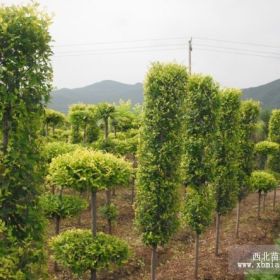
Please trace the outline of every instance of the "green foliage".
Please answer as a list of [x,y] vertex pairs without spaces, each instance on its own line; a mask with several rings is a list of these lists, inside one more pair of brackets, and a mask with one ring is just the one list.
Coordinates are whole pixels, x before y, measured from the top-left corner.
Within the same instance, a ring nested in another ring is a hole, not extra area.
[[178,193],[177,188],[181,181],[180,172],[180,166],[182,151],[182,121],[184,109],[184,102],[186,94],[188,74],[185,67],[175,64],[166,64],[154,63],[146,76],[144,87],[144,109],[143,124],[140,130],[139,163],[137,180],[136,222],[143,236],[143,240],[145,244],[154,246],[167,243],[170,238],[176,229],[178,224],[177,214],[178,210]]
[[[97,120],[99,116],[98,113],[97,107],[93,105],[79,104],[75,104],[70,107],[70,108],[68,117],[72,127],[72,133],[71,140],[72,138],[72,143],[76,143],[81,142],[82,138],[84,143],[88,142],[90,143],[98,138],[99,130],[97,126]],[[82,137],[80,133],[81,129],[83,131],[83,135]]]
[[188,188],[188,189],[184,206],[183,215],[184,220],[192,229],[194,231],[199,234],[203,233],[210,224],[212,220],[212,215],[215,204],[212,192],[212,190],[208,188],[199,191],[193,188]]
[[86,209],[88,205],[86,201],[83,199],[76,196],[66,195],[48,194],[46,194],[40,197],[40,204],[43,210],[46,217],[50,219],[52,219],[56,217],[62,218],[63,219],[67,217],[71,217],[79,214],[84,210]]
[[119,239],[110,235],[107,235],[103,233],[99,233],[94,238],[89,230],[74,229],[72,230],[66,231],[55,237],[51,240],[50,244],[55,260],[59,262],[62,265],[70,269],[76,274],[80,275],[83,273],[92,269],[98,269],[109,268],[122,265],[126,262],[129,256],[129,250],[127,244]]
[[33,4],[26,6],[0,6],[0,40],[1,44],[0,67],[0,123],[2,139],[1,143],[0,164],[1,168],[0,173],[1,188],[0,193],[0,219],[5,223],[6,233],[1,235],[1,257],[6,263],[1,268],[9,266],[8,262],[13,266],[12,270],[14,274],[1,278],[5,279],[12,279],[17,275],[19,279],[40,279],[42,272],[42,267],[40,268],[43,259],[42,244],[43,219],[38,204],[38,197],[41,191],[40,186],[42,182],[42,161],[39,153],[38,134],[42,124],[45,103],[50,97],[52,73],[51,60],[52,51],[50,46],[51,38],[48,30],[50,23],[50,18],[44,13],[40,12],[37,5]]
[[275,274],[259,273],[248,273],[250,274],[246,275],[246,280],[280,280],[280,276],[279,274]]
[[250,180],[250,184],[253,190],[259,192],[264,192],[266,193],[270,191],[276,187],[277,185],[277,181],[274,176],[274,175],[268,172],[264,171],[253,171]]
[[225,89],[220,94],[220,106],[218,122],[218,130],[216,135],[215,164],[215,180],[214,178],[215,190],[216,210],[218,214],[223,214],[233,207],[235,203],[238,183],[237,179],[238,175],[238,163],[240,126],[239,128],[240,114],[239,115],[240,106],[240,101],[241,91],[234,89]]
[[81,148],[74,151],[57,157],[53,159],[50,165],[49,174],[50,179],[54,184],[58,186],[72,188],[81,191],[91,190],[96,191],[112,187],[118,185],[126,184],[129,180],[130,176],[131,168],[129,163],[108,153],[104,153],[83,148]]
[[266,155],[277,153],[279,149],[279,145],[277,143],[268,141],[260,141],[262,142],[258,142],[255,146],[255,152],[261,155],[268,156]]
[[251,100],[241,101],[240,116],[240,147],[238,164],[239,168],[238,185],[238,199],[240,200],[248,193],[248,189],[249,179],[253,170],[254,154],[254,141],[253,137],[258,117],[259,111],[259,103]]
[[275,143],[280,143],[280,110],[278,109],[276,110],[272,110],[271,116],[269,122],[269,137],[270,141],[277,142]]
[[57,111],[50,109],[45,109],[45,116],[44,121],[46,126],[47,132],[48,135],[48,127],[51,126],[54,132],[55,127],[59,126],[57,125],[62,125],[66,120],[65,115]]
[[101,207],[100,208],[100,212],[103,218],[108,220],[109,221],[115,221],[118,215],[118,211],[116,207],[113,203],[108,204],[110,205],[105,205]]
[[[262,142],[258,142],[255,146],[255,151],[258,157],[257,161],[258,161],[260,170],[261,169],[264,169],[266,165],[268,156],[270,155],[273,156],[278,154],[279,152],[279,144],[275,143],[276,142],[264,141],[260,141]],[[270,164],[271,166],[271,163]]]
[[213,149],[214,133],[217,127],[216,118],[217,120],[218,96],[218,86],[210,76],[193,75],[189,78],[188,87],[188,92],[186,96],[186,103],[185,124],[186,128],[185,141],[185,162],[186,184],[198,189],[202,188],[210,181],[213,164],[212,160],[213,156],[211,146]]
[[42,154],[44,159],[48,162],[50,163],[52,159],[60,155],[73,151],[79,147],[78,145],[57,141],[58,142],[51,142],[47,143],[44,145]]

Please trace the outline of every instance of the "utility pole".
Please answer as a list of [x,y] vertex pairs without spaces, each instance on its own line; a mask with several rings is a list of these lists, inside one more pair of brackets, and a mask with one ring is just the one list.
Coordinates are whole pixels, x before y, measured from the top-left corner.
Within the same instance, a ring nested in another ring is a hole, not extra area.
[[191,60],[192,56],[191,58],[192,48],[192,36],[188,42],[189,44],[189,72],[191,76],[192,68],[191,69],[192,65],[191,63],[193,62]]

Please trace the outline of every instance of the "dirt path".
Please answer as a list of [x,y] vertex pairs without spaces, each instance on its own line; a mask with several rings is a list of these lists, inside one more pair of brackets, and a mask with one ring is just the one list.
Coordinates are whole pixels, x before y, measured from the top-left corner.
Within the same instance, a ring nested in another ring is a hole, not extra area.
[[[262,214],[261,220],[257,221],[257,194],[251,194],[241,203],[240,238],[236,239],[234,234],[236,210],[234,209],[228,214],[222,218],[221,235],[221,253],[219,257],[215,257],[214,253],[215,239],[215,230],[214,223],[209,228],[201,237],[200,250],[200,262],[199,275],[200,279],[209,280],[242,280],[243,276],[231,275],[228,271],[228,253],[229,247],[238,244],[255,244],[259,245],[266,244],[274,244],[274,240],[280,231],[280,211],[272,211],[272,203],[273,195],[271,192],[266,199],[266,210]],[[133,224],[133,209],[130,203],[129,189],[122,189],[117,191],[117,196],[114,200],[118,206],[119,212],[119,217],[117,223],[114,228],[114,234],[127,241],[131,247],[132,255],[128,264],[123,267],[112,272],[107,271],[99,273],[99,279],[106,280],[149,280],[150,250],[144,247],[138,234]],[[166,248],[161,248],[159,254],[159,263],[157,280],[193,280],[194,246],[194,237],[192,233],[186,229],[180,229]],[[55,276],[53,273],[53,279],[78,279],[71,275],[68,271],[63,270]],[[89,210],[82,214],[82,227],[86,228],[90,228]],[[69,219],[63,223],[63,230],[77,225],[77,219]],[[106,222],[99,218],[99,230],[106,231]],[[100,192],[98,202],[100,204],[104,203],[104,195]],[[277,192],[277,205],[280,205],[280,189]],[[52,274],[52,265],[50,261],[50,271]],[[52,231],[50,231],[49,235],[53,235]]]

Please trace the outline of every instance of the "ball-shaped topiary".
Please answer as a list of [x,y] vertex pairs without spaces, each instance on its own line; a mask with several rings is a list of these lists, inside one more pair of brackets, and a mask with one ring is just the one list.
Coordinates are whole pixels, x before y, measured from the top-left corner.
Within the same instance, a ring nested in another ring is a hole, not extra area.
[[57,236],[51,239],[50,244],[53,254],[55,260],[62,265],[70,269],[74,273],[80,275],[88,271],[104,269],[105,268],[110,268],[124,264],[127,260],[129,256],[129,248],[125,242],[115,237],[102,233],[98,233],[94,238],[89,230],[73,229],[64,232]]
[[276,180],[274,175],[265,171],[260,171],[259,170],[252,172],[252,174],[250,179],[250,183],[253,190],[258,192],[262,192],[266,193],[271,190],[277,186],[277,180]]

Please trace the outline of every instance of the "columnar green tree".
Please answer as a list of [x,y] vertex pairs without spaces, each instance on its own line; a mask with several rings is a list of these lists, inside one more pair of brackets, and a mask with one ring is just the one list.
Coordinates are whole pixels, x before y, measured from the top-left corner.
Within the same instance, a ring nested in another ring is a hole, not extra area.
[[215,177],[214,181],[215,187],[216,213],[216,239],[215,254],[219,255],[220,231],[220,217],[232,208],[236,202],[237,188],[238,184],[237,180],[238,166],[239,140],[239,124],[240,102],[240,98],[241,94],[240,90],[234,89],[225,89],[220,94],[220,107],[218,121],[218,129],[216,134],[215,165]]
[[52,52],[50,47],[51,37],[48,30],[50,23],[50,18],[35,5],[23,6],[12,6],[8,7],[1,5],[0,10],[0,40],[1,44],[0,53],[0,116],[2,140],[0,144],[0,179],[1,183],[0,198],[0,219],[5,226],[5,231],[1,234],[0,247],[0,268],[9,258],[12,269],[5,275],[1,275],[3,279],[40,279],[41,268],[37,268],[42,260],[42,237],[43,225],[41,212],[38,205],[38,198],[40,193],[41,175],[41,168],[38,143],[38,134],[42,124],[45,103],[49,98],[51,87],[52,71],[50,60]]
[[211,213],[213,209],[213,198],[209,184],[212,180],[213,160],[213,150],[215,138],[215,132],[217,128],[218,98],[218,85],[214,82],[212,78],[208,76],[192,75],[189,79],[186,100],[185,125],[185,131],[184,135],[185,139],[185,158],[186,185],[189,190],[186,194],[185,202],[184,217],[186,221],[196,234],[195,269],[195,279],[197,279],[198,273],[198,262],[199,236],[209,224],[211,221]]
[[240,116],[240,145],[238,161],[238,170],[239,168],[238,177],[237,201],[236,232],[236,237],[240,236],[239,235],[240,213],[240,205],[242,200],[248,193],[250,191],[249,182],[250,177],[253,170],[254,156],[254,135],[255,127],[257,122],[259,111],[259,103],[251,100],[241,101]]
[[[269,122],[269,140],[277,143],[280,144],[280,110],[278,109],[272,111],[271,116]],[[270,155],[268,159],[268,167],[274,172],[280,173],[280,149],[276,152]],[[273,207],[275,210],[276,196],[276,188],[274,190]]]
[[182,151],[182,121],[184,110],[184,103],[188,76],[185,67],[181,66],[182,65],[154,63],[150,69],[146,77],[144,87],[144,109],[143,124],[140,132],[139,165],[137,177],[136,220],[139,228],[142,233],[143,242],[147,245],[152,247],[151,274],[151,280],[156,278],[157,246],[166,244],[176,229],[178,224],[177,214],[178,210],[178,195],[177,188],[180,183],[180,166]]

